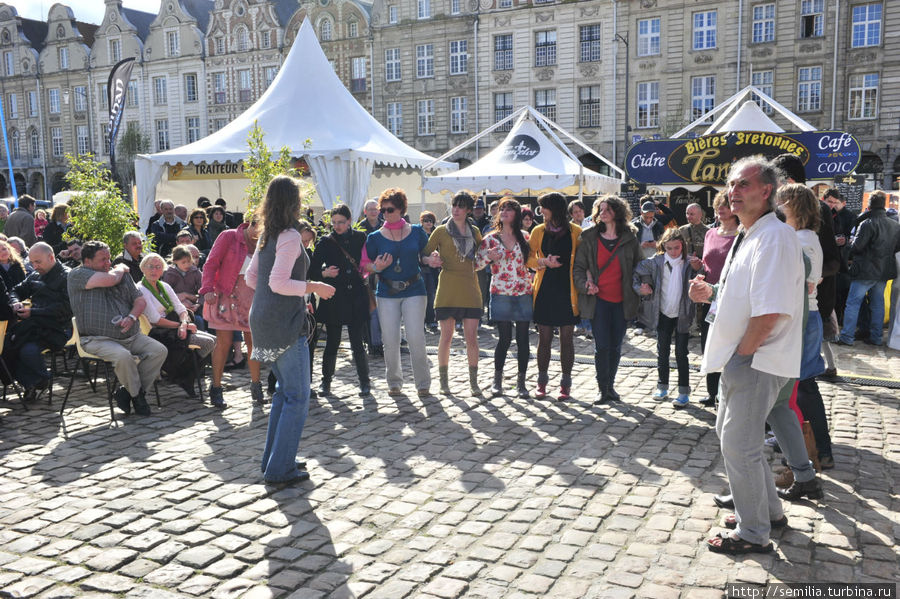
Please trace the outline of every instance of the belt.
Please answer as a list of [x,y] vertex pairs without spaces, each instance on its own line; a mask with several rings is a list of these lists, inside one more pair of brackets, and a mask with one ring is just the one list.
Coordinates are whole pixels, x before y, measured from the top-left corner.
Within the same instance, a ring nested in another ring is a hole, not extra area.
[[392,294],[396,294],[404,291],[416,283],[421,279],[421,274],[417,273],[416,275],[406,280],[399,281],[388,279],[382,276],[381,280],[388,288],[388,293]]

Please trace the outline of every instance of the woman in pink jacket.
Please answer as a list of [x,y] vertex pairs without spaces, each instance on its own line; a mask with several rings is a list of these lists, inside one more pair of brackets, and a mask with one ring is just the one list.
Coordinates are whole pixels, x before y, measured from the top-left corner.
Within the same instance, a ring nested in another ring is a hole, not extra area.
[[[203,316],[210,329],[215,329],[217,341],[212,357],[212,381],[209,392],[212,405],[221,408],[226,407],[223,397],[221,381],[228,353],[232,345],[234,331],[241,331],[246,341],[248,357],[252,350],[252,338],[249,325],[249,314],[254,292],[245,282],[244,275],[250,263],[259,234],[255,217],[249,223],[245,222],[235,229],[224,231],[218,236],[210,252],[203,269],[202,284],[199,292],[204,298]],[[260,380],[260,363],[247,357],[251,378],[251,396],[256,403],[265,403]]]

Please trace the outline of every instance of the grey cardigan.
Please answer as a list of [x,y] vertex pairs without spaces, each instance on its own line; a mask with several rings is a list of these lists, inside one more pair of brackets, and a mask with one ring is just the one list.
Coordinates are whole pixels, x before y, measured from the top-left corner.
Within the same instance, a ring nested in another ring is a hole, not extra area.
[[[636,293],[643,282],[649,284],[654,292],[650,295],[641,297],[641,305],[639,311],[639,319],[642,324],[653,330],[657,328],[661,302],[662,269],[664,268],[665,254],[658,254],[653,257],[642,260],[635,268],[633,278],[633,287]],[[695,272],[690,266],[689,262],[685,262],[682,271],[682,293],[679,308],[678,320],[676,329],[678,333],[688,333],[695,314],[695,305],[688,296],[689,283]]]
[[[252,359],[267,363],[273,363],[302,337],[308,336],[311,332],[307,315],[307,302],[305,297],[284,295],[273,292],[269,285],[269,279],[276,255],[277,236],[271,237],[264,247],[257,250],[258,256],[257,284],[249,316],[249,322],[253,340]],[[310,261],[306,251],[301,251],[292,269],[291,279],[301,281],[306,280]]]
[[[579,314],[584,318],[593,319],[597,297],[586,293],[587,272],[591,273],[593,281],[597,281],[600,266],[597,261],[599,227],[595,226],[583,231],[580,237],[581,242],[576,251],[573,272],[574,285],[578,293]],[[630,227],[620,237],[621,241],[617,252],[617,256],[622,274],[623,308],[625,320],[628,321],[636,317],[640,301],[639,297],[632,288],[632,274],[635,266],[642,258],[641,248],[633,231]]]

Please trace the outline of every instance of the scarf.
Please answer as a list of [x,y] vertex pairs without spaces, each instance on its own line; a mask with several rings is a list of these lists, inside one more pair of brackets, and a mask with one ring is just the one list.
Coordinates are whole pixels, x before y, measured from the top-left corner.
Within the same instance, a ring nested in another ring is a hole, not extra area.
[[475,242],[472,231],[467,222],[464,228],[464,232],[459,230],[452,218],[447,223],[446,227],[453,241],[457,251],[461,259],[470,260],[474,260],[475,254]]
[[150,291],[153,296],[162,305],[165,315],[174,310],[174,304],[168,296],[163,286],[158,283],[158,289],[151,284],[150,284],[145,275],[142,279],[141,284]]

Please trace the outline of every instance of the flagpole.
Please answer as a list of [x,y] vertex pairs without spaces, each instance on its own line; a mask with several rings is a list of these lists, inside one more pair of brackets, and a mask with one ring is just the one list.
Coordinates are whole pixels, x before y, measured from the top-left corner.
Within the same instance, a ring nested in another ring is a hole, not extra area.
[[7,131],[5,123],[5,110],[2,99],[2,95],[0,95],[0,129],[2,127],[4,144],[7,157],[7,163],[11,188],[12,192],[12,197],[16,199],[16,206],[18,206],[18,195],[15,182],[11,160],[11,156],[9,147]]

